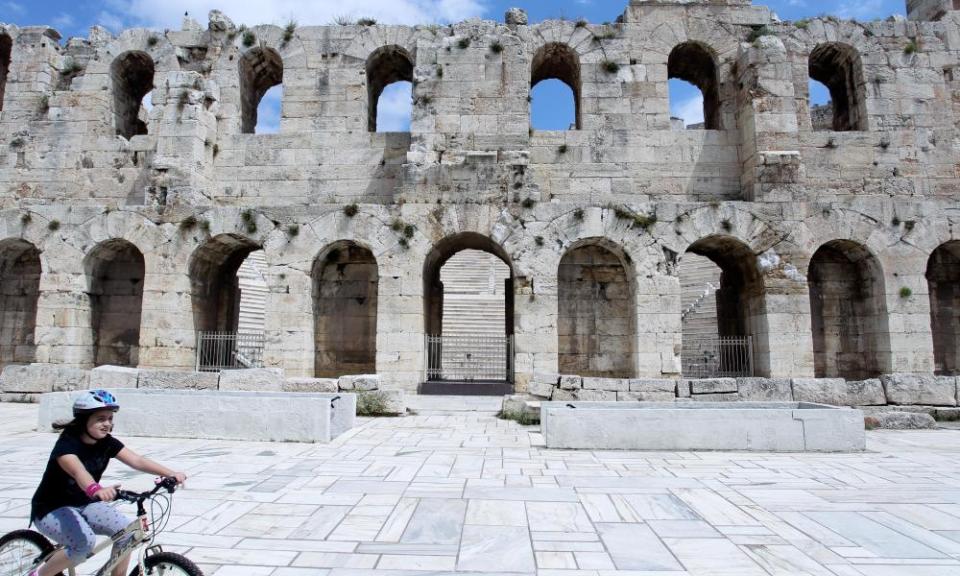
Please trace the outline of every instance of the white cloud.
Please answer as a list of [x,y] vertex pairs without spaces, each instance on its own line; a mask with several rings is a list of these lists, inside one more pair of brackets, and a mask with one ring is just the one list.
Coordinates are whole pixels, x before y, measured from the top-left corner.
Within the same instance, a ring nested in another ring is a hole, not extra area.
[[704,122],[704,99],[701,93],[697,94],[671,107],[671,115],[683,119],[685,126]]
[[377,126],[379,132],[404,132],[410,130],[412,107],[412,85],[408,82],[397,82],[386,87],[383,92],[378,102],[377,109]]
[[232,3],[226,8],[220,0],[107,0],[108,8],[101,12],[101,21],[108,21],[111,28],[118,21],[127,26],[143,26],[161,28],[179,29],[185,12],[202,24],[206,24],[207,14],[212,9],[220,9],[237,24],[284,24],[292,19],[303,25],[326,25],[341,17],[351,18],[370,17],[387,24],[409,24],[457,21],[483,15],[486,0],[355,0],[348,2],[305,0],[275,0],[268,2],[252,2]]
[[19,3],[11,1],[7,1],[0,4],[5,12],[7,12],[18,15],[22,15],[26,13],[26,9]]
[[859,0],[855,1],[846,1],[841,3],[833,13],[838,17],[842,19],[856,19],[867,20],[881,18],[885,17],[889,15],[889,10],[885,8],[883,0]]

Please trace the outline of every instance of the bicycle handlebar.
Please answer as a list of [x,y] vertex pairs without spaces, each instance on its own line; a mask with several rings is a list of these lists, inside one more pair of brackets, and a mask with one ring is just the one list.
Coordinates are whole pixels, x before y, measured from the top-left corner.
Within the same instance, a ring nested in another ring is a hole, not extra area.
[[156,483],[155,487],[151,490],[143,492],[137,492],[125,490],[118,490],[116,500],[122,500],[133,503],[138,503],[143,501],[152,496],[162,489],[164,489],[169,493],[173,493],[178,483],[175,477],[162,477]]

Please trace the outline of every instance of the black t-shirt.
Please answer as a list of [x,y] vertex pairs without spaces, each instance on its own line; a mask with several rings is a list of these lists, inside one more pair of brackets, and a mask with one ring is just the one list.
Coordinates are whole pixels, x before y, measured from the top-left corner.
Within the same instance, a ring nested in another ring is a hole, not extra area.
[[60,435],[50,455],[45,472],[32,500],[31,521],[42,519],[47,513],[64,506],[82,507],[94,502],[65,470],[57,462],[58,457],[70,454],[76,455],[95,481],[99,482],[111,459],[117,455],[124,447],[123,443],[109,435],[93,444],[85,444],[80,437],[65,430]]

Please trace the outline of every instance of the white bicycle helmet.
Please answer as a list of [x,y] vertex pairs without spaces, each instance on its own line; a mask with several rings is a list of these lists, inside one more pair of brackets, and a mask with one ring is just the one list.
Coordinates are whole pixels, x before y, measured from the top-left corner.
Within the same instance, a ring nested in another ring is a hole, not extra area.
[[119,404],[116,399],[110,392],[100,389],[86,390],[77,397],[73,405],[73,413],[75,417],[91,413],[97,410],[104,409],[111,409],[115,411],[119,410]]

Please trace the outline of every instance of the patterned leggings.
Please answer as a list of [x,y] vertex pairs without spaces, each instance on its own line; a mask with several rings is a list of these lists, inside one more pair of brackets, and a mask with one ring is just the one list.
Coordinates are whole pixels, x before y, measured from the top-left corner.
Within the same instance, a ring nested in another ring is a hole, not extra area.
[[130,524],[130,520],[106,502],[96,502],[82,507],[63,507],[56,509],[33,523],[38,531],[50,539],[65,547],[67,556],[73,564],[78,564],[88,558],[96,544],[96,534],[111,536],[124,529]]

